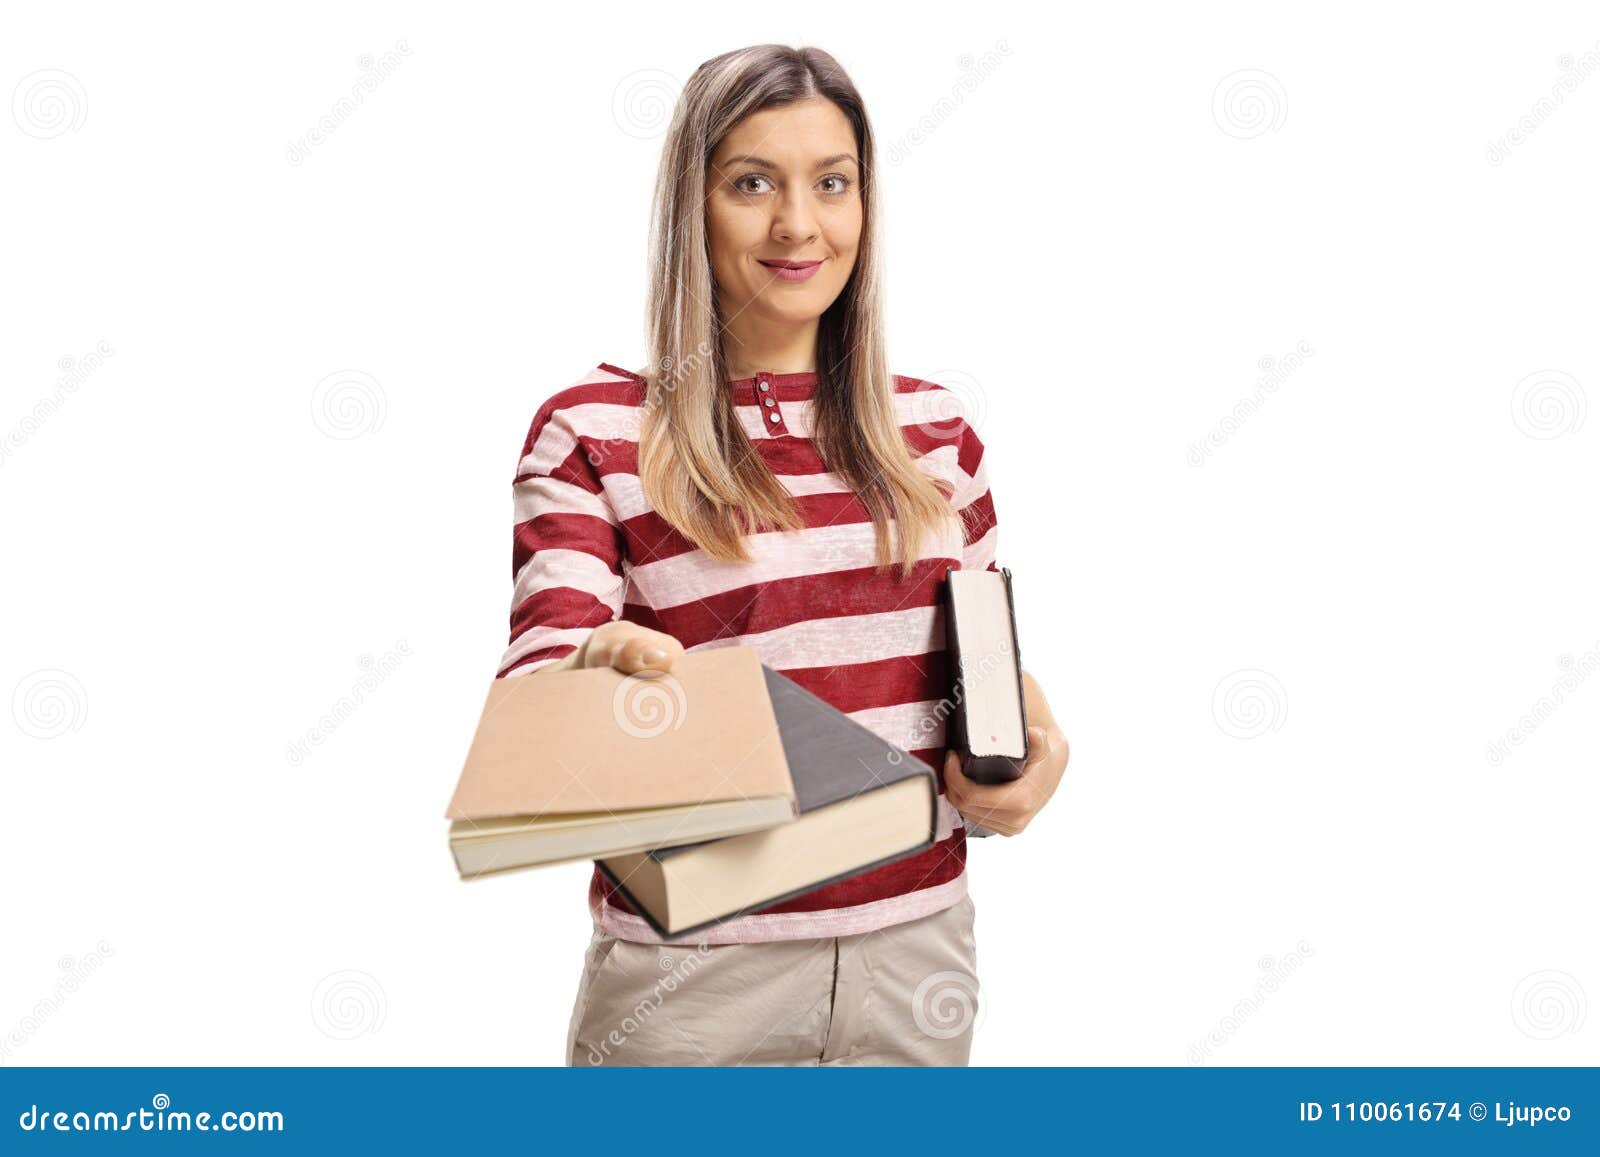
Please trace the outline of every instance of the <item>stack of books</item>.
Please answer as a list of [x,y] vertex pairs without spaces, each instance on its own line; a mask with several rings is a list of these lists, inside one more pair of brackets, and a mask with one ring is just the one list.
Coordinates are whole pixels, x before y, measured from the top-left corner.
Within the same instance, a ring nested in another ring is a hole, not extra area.
[[[935,770],[761,662],[753,647],[732,646],[686,653],[667,672],[627,675],[607,667],[510,677],[493,681],[449,808],[449,843],[461,878],[474,879],[542,865],[593,859],[660,936],[674,938],[931,848],[938,828]],[[979,736],[979,750],[962,758],[973,769],[1009,767],[1015,735],[1003,695],[1009,679],[980,677],[974,664],[969,688],[958,677],[952,691],[964,735]],[[996,596],[1010,605],[1009,573],[953,572],[963,577],[949,597],[962,623],[949,631],[975,662],[992,643]],[[1014,634],[1007,653],[1017,662]]]

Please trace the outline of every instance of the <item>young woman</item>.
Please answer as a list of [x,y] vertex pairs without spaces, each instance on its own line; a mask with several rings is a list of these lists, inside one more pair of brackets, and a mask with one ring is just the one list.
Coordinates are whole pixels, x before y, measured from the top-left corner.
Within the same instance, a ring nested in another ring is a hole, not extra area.
[[595,924],[568,1033],[567,1064],[966,1064],[978,1000],[973,915],[965,870],[967,822],[1012,836],[1021,831],[1059,784],[1068,748],[1032,676],[1023,677],[1032,751],[1023,778],[1005,786],[973,785],[943,746],[950,678],[939,595],[946,566],[995,569],[996,521],[981,441],[941,386],[888,373],[883,335],[882,258],[873,135],[859,93],[828,53],[770,45],[731,52],[701,64],[684,88],[664,148],[654,202],[648,368],[637,373],[606,363],[544,402],[534,417],[516,474],[511,638],[501,678],[596,666],[667,671],[686,650],[732,645],[755,647],[764,662],[945,773],[937,843],[930,850],[713,926],[687,943],[662,941],[596,869],[588,897]]

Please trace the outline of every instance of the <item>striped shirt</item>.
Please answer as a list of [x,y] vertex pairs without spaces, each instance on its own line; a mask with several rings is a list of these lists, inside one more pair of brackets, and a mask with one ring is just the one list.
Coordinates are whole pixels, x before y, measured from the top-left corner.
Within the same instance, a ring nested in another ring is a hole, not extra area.
[[[762,662],[935,768],[940,792],[935,846],[923,852],[709,927],[694,939],[702,943],[750,942],[857,934],[938,912],[966,896],[966,829],[943,793],[946,700],[951,686],[940,586],[947,566],[995,570],[997,526],[980,439],[961,415],[955,394],[936,384],[896,375],[894,384],[898,423],[919,468],[952,484],[951,503],[964,517],[927,539],[908,579],[900,582],[898,567],[877,575],[874,530],[869,512],[855,492],[825,466],[811,438],[815,373],[764,374],[729,383],[738,418],[773,474],[793,497],[806,529],[745,536],[750,562],[713,560],[664,521],[645,498],[636,466],[645,391],[643,378],[606,362],[537,408],[513,480],[514,517],[510,639],[496,677],[523,676],[572,653],[594,627],[621,618],[674,636],[688,652],[735,645],[753,647]],[[653,943],[661,940],[596,867],[587,898],[597,928],[618,938]]]

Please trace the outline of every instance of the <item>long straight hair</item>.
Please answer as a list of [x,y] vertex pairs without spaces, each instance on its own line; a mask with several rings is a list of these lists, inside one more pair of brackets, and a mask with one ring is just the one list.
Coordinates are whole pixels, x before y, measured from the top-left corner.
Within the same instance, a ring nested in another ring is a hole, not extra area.
[[[714,151],[735,125],[752,113],[821,95],[839,107],[853,126],[861,165],[862,233],[852,277],[818,323],[813,439],[825,464],[858,495],[874,521],[878,571],[888,568],[897,549],[902,582],[908,578],[927,536],[938,533],[953,514],[949,483],[920,469],[900,430],[885,346],[881,235],[873,133],[860,94],[833,56],[818,49],[762,44],[719,55],[697,67],[680,96],[663,148],[652,207],[647,335],[649,357],[638,469],[645,494],[663,520],[712,557],[726,561],[749,561],[744,534],[804,528],[791,496],[767,466],[735,414],[721,340],[722,320],[714,289],[706,218],[707,172]],[[897,548],[890,544],[890,523],[899,530]]]

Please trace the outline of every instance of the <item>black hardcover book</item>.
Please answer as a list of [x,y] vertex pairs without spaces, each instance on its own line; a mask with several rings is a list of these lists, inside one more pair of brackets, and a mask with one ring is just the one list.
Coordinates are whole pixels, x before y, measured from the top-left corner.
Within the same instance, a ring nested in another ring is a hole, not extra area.
[[763,671],[794,788],[799,817],[756,832],[598,860],[600,869],[651,927],[662,937],[685,936],[723,920],[775,904],[932,847],[937,829],[937,789],[934,769],[764,664]]
[[960,752],[963,774],[979,783],[1002,783],[1020,778],[1028,756],[1027,724],[1011,571],[965,570],[947,566],[943,595],[947,641],[951,668],[953,709],[948,722],[947,746]]

